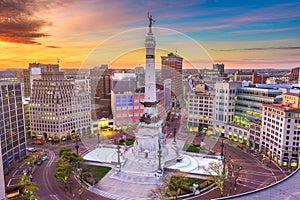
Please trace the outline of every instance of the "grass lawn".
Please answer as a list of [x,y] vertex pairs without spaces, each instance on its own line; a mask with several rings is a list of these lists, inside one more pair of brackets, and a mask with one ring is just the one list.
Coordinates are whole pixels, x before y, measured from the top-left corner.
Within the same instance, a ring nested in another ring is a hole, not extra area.
[[187,177],[188,180],[187,180],[189,183],[189,185],[193,185],[193,183],[195,183],[199,184],[199,185],[205,181],[206,181],[206,180],[195,178]]
[[197,152],[198,153],[200,149],[198,148],[200,147],[196,146],[185,144],[184,149],[186,149],[187,152]]
[[91,173],[93,178],[94,178],[96,182],[97,182],[103,178],[111,169],[110,167],[99,166],[85,165],[83,166],[82,166],[85,172],[86,171],[87,171]]
[[[127,139],[126,141],[126,145],[129,146],[133,144],[135,140],[133,139]],[[120,140],[119,144],[122,145],[124,144],[124,140],[122,140],[124,139]]]

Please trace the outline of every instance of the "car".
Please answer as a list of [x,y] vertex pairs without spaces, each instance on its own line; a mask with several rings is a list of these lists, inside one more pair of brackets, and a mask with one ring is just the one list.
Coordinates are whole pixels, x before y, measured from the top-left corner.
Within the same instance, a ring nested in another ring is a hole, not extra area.
[[36,152],[37,150],[37,149],[33,147],[29,147],[28,149],[27,147],[27,151],[32,152]]
[[45,161],[49,158],[47,156],[43,156],[41,159],[43,161]]
[[43,164],[43,160],[41,159],[37,161],[37,165],[42,165]]

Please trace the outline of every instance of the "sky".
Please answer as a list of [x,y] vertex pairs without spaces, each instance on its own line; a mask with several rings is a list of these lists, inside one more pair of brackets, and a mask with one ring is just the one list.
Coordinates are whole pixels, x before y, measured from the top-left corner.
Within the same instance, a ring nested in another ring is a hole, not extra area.
[[205,57],[213,63],[224,63],[226,68],[288,68],[299,67],[300,62],[300,2],[289,0],[247,0],[243,1],[231,0],[205,0],[173,1],[113,0],[51,0],[0,0],[0,69],[11,68],[26,68],[30,62],[51,63],[59,63],[61,67],[79,68],[107,64],[111,66],[128,68],[144,64],[144,38],[146,34],[148,25],[147,12],[151,13],[156,21],[152,27],[157,40],[158,55],[155,62],[160,63],[160,56],[170,52],[176,52],[189,63],[194,63],[194,67],[211,67],[198,61]]

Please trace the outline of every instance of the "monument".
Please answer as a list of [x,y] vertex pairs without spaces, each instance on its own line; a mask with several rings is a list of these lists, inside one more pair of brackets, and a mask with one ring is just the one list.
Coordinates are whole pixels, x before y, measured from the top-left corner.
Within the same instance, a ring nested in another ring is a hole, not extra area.
[[140,102],[144,105],[144,112],[140,120],[135,133],[135,142],[133,146],[125,152],[125,163],[121,170],[124,172],[141,172],[144,174],[160,176],[162,175],[164,167],[175,163],[179,155],[177,146],[167,139],[162,132],[162,128],[163,120],[159,118],[157,107],[158,102],[156,96],[155,59],[155,51],[156,43],[154,35],[152,31],[152,26],[155,21],[152,16],[148,12],[149,27],[147,35],[145,37],[146,58],[145,73],[145,90],[144,101]]

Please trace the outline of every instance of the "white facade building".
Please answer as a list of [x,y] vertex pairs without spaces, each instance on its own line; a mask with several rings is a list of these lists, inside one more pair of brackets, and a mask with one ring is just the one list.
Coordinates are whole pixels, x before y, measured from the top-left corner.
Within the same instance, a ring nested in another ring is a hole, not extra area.
[[240,82],[217,82],[215,85],[215,114],[214,118],[215,120],[214,127],[214,131],[217,132],[222,132],[220,131],[227,133],[225,125],[226,124],[233,121],[233,118],[235,110],[235,98],[237,90],[237,88],[241,87],[242,83]]
[[262,129],[260,141],[260,149],[265,152],[279,164],[285,166],[298,167],[300,148],[300,108],[299,104],[300,100],[300,95],[298,94],[288,93],[283,95],[283,100],[282,104],[275,104],[267,105],[263,106]]
[[213,126],[214,116],[214,111],[215,99],[214,92],[203,89],[201,90],[197,90],[197,87],[199,87],[199,85],[204,85],[205,88],[205,84],[200,84],[198,85],[196,86],[196,90],[192,92],[188,93],[188,122],[187,127],[190,132],[198,132],[208,130],[212,130]]

